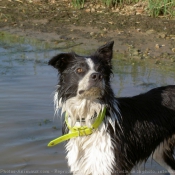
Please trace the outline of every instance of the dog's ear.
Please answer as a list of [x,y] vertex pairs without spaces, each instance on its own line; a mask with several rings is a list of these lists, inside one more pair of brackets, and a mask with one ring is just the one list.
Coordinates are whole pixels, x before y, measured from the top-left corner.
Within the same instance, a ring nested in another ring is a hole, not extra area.
[[73,60],[74,56],[74,54],[72,53],[62,53],[60,54],[59,54],[53,57],[53,58],[49,60],[48,64],[59,70],[59,72],[63,71],[67,66],[68,63]]
[[110,41],[112,42],[109,42],[102,46],[98,48],[96,52],[95,51],[95,56],[96,56],[104,60],[105,60],[110,64],[113,54],[113,49],[114,41]]

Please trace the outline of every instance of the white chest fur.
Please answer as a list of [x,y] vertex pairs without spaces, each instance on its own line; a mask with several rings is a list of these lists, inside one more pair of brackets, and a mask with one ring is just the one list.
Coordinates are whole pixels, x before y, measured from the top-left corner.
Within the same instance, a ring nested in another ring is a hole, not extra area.
[[[68,164],[70,167],[70,171],[77,175],[111,175],[113,171],[113,168],[115,160],[114,155],[114,150],[111,137],[107,131],[104,123],[102,123],[99,128],[90,135],[70,139],[66,145]],[[76,97],[71,98],[64,103],[62,103],[61,98],[58,102],[58,94],[56,91],[54,99],[55,105],[55,110],[61,109],[62,113],[66,111],[69,115],[69,123],[75,125],[81,125],[80,122],[76,123],[77,119],[85,118],[85,125],[88,126],[92,124],[90,121],[91,117],[97,112],[97,116],[104,107],[104,105],[100,104],[98,101],[80,100]],[[111,123],[111,121],[108,122]]]
[[79,137],[74,139],[71,139],[66,145],[68,163],[70,167],[71,172],[78,175],[111,175],[113,170],[114,160],[114,152],[112,143],[110,135],[106,132],[104,124],[102,124],[100,128],[92,134],[88,136]]

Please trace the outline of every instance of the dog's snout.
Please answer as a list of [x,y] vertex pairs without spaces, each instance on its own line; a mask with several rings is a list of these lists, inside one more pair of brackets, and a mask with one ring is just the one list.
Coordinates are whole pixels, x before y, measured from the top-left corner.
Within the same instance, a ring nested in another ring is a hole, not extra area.
[[91,75],[91,79],[95,81],[96,80],[100,80],[104,77],[99,73],[92,73]]

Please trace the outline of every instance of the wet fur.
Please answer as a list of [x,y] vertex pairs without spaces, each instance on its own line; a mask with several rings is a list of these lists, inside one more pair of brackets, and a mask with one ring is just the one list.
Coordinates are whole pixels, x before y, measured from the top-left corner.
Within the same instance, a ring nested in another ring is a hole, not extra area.
[[[55,102],[56,110],[60,109],[64,117],[65,110],[69,115],[69,123],[73,126],[91,125],[96,117],[105,106],[107,110],[105,118],[101,126],[93,134],[69,140],[66,144],[68,163],[72,173],[77,174],[90,175],[88,174],[99,175],[126,174],[130,172],[134,166],[143,161],[146,161],[150,155],[161,165],[167,169],[171,174],[175,174],[175,162],[174,158],[175,136],[175,85],[159,87],[142,94],[132,97],[127,97],[115,98],[115,97],[110,85],[110,77],[112,73],[112,67],[111,63],[112,55],[113,41],[101,47],[92,55],[87,57],[78,55],[74,53],[62,53],[52,58],[48,63],[59,70],[59,79],[58,88],[55,94]],[[69,132],[63,121],[63,133]],[[83,71],[79,74],[76,70],[81,67]]]

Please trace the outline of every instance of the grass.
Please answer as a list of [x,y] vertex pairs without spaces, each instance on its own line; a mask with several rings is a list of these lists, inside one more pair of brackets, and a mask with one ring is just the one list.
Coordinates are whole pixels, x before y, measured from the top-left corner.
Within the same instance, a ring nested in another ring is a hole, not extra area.
[[175,1],[173,0],[149,0],[148,7],[150,15],[154,17],[163,16],[167,16],[171,17],[175,16]]
[[72,0],[72,3],[74,7],[78,8],[82,8],[84,6],[85,0]]
[[[135,4],[139,2],[148,2],[148,6],[147,8],[150,15],[154,17],[162,16],[169,17],[175,17],[175,0],[90,0],[93,2],[98,2],[102,3],[106,6],[109,7],[113,7],[126,5],[131,4]],[[83,7],[87,0],[72,0],[73,6],[77,8],[83,8]]]
[[102,3],[106,5],[107,7],[116,6],[120,6],[126,4],[133,4],[139,2],[139,0],[102,0]]

